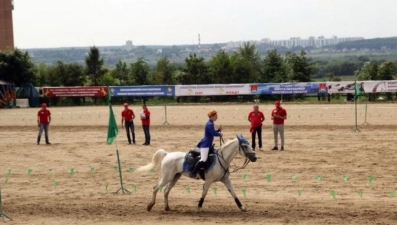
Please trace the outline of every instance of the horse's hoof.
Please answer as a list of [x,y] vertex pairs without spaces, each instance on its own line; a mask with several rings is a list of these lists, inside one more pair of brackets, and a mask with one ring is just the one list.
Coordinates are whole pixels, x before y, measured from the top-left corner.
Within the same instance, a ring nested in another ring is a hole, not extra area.
[[170,211],[171,210],[169,206],[167,206],[166,208],[165,206],[165,211]]
[[239,209],[243,212],[247,212],[247,209],[243,206]]
[[198,207],[197,212],[203,212],[203,211],[202,207]]
[[154,205],[155,204],[149,204],[147,207],[147,211],[151,211],[151,210]]

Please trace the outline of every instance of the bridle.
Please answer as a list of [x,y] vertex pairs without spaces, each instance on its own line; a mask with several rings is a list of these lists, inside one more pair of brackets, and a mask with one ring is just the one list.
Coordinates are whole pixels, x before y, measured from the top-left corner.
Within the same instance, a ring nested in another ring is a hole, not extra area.
[[[230,165],[230,164],[226,166],[223,165],[220,159],[222,159],[223,162],[227,162],[226,161],[223,156],[223,152],[222,151],[219,155],[219,150],[216,150],[215,154],[218,156],[218,161],[221,167],[224,171],[224,175],[222,176],[221,180],[225,177],[227,173],[232,173],[236,172],[241,169],[243,169],[249,164],[250,160],[251,159],[249,159],[251,155],[255,155],[255,153],[247,153],[245,150],[246,147],[249,147],[249,143],[246,141],[242,143],[241,144],[239,140],[239,152],[242,151],[243,151],[245,158],[245,160],[242,166],[235,169],[231,172],[229,171]],[[223,142],[224,143],[223,137],[221,135],[220,138],[220,145],[221,147]]]

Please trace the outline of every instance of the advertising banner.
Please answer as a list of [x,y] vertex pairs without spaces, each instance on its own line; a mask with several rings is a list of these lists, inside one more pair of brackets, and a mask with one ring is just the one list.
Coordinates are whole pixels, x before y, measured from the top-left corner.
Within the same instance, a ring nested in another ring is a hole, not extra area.
[[106,97],[107,95],[107,86],[79,86],[77,87],[43,87],[42,92],[43,90],[43,96],[46,97]]
[[210,84],[206,85],[176,85],[175,88],[175,95],[178,96],[207,96],[230,95],[247,95],[251,94],[249,84]]
[[[357,85],[359,86],[360,92],[361,94],[368,93],[369,93],[392,92],[397,91],[397,82],[393,81],[357,81]],[[339,82],[327,82],[327,87],[328,93],[332,94],[333,93],[350,93],[354,94],[355,82],[356,81],[343,81]]]
[[120,96],[118,97],[125,96],[137,96],[141,97],[146,96],[175,96],[175,86],[171,85],[167,86],[113,86],[109,87],[110,89],[111,96]]
[[273,94],[315,94],[319,93],[320,87],[319,83],[268,83],[264,84],[251,84],[250,86],[250,90],[251,94],[259,94],[257,95],[266,94],[270,95]]

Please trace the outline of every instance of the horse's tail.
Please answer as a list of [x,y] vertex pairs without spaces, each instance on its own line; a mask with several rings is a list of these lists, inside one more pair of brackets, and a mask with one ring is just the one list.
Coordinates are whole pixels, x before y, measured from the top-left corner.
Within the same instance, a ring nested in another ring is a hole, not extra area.
[[168,153],[168,152],[163,149],[160,149],[156,151],[152,157],[152,162],[144,166],[140,167],[135,171],[139,172],[144,172],[149,171],[154,168],[158,166],[159,164]]

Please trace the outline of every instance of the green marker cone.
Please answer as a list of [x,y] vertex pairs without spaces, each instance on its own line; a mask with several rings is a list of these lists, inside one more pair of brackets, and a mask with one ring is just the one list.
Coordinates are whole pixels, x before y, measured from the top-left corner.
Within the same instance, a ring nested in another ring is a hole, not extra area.
[[297,177],[294,173],[291,177],[293,181],[295,181]]
[[74,175],[75,173],[75,169],[74,168],[70,168],[70,175]]
[[336,200],[336,191],[332,190],[331,189],[330,193],[334,200],[335,198]]
[[28,169],[28,175],[30,175],[31,174],[33,170],[32,169]]
[[345,174],[343,177],[344,182],[347,182],[348,178],[347,174],[346,176]]
[[391,198],[394,198],[395,196],[395,191],[391,191],[389,194],[390,199]]
[[272,177],[272,175],[271,174],[267,174],[266,177],[266,179],[269,183],[271,181]]
[[246,197],[247,193],[247,191],[244,187],[244,189],[242,189],[243,196]]
[[149,172],[149,173],[151,176],[154,172],[154,168],[152,168]]
[[301,196],[303,192],[303,190],[298,190],[298,196]]
[[107,183],[104,185],[105,187],[106,192],[108,188],[108,183]]
[[8,176],[12,174],[12,169],[8,169],[7,176]]
[[56,188],[58,186],[59,182],[55,180],[53,183],[54,188]]
[[163,187],[161,186],[160,185],[159,191],[162,192]]
[[49,170],[48,168],[48,172],[51,173],[52,171],[51,167]]
[[322,176],[320,175],[319,174],[316,178],[317,181],[321,181],[322,180]]
[[136,193],[136,186],[137,185],[133,184],[131,186],[133,192]]
[[363,192],[363,190],[361,188],[358,192],[358,193],[360,197],[361,198],[362,198]]
[[91,174],[95,173],[95,168],[93,167],[90,168],[90,172]]
[[370,185],[373,181],[375,177],[371,175],[371,176],[368,177],[368,178]]
[[245,172],[242,176],[244,181],[245,180],[247,179],[247,174]]
[[128,171],[128,172],[132,173],[133,172],[133,168],[131,166]]
[[185,191],[190,194],[190,187],[185,187]]
[[217,188],[215,187],[212,188],[214,194],[215,194],[216,197],[217,195]]
[[4,182],[4,184],[7,184],[9,179],[10,178],[6,178]]

